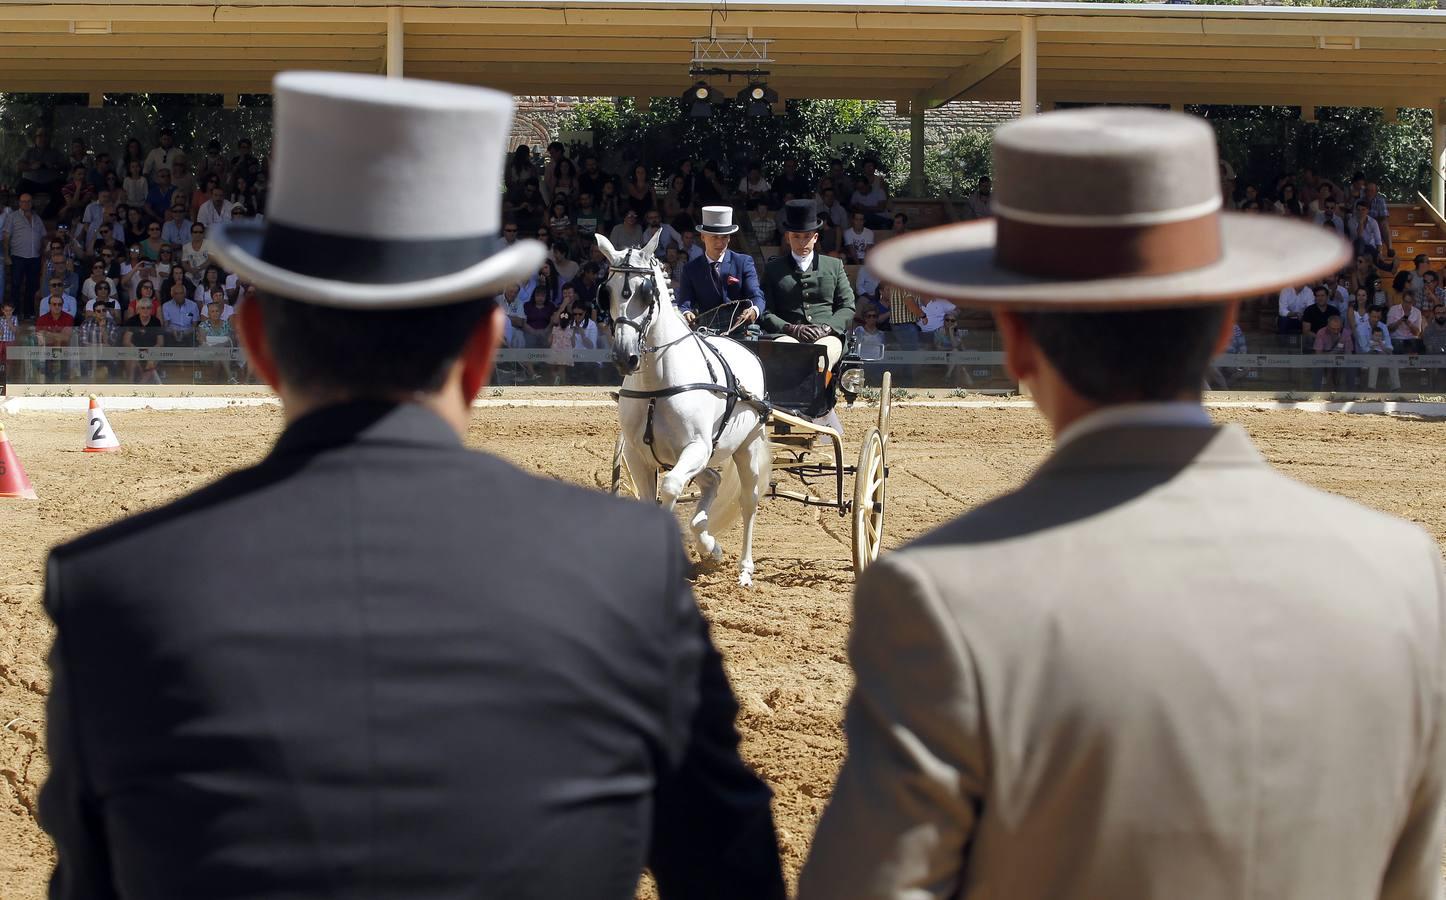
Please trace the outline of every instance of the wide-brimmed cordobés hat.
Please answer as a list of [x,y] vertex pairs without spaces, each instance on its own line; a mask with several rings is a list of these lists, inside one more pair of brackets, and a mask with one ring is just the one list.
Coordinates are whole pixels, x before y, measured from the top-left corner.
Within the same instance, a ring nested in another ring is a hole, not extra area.
[[1351,258],[1351,248],[1334,231],[1278,216],[1223,212],[1214,132],[1204,121],[1183,114],[1144,109],[1114,108],[1053,112],[1009,123],[997,131],[993,148],[994,170],[993,219],[940,227],[893,238],[870,250],[869,266],[884,283],[963,304],[1041,310],[1057,309],[1100,310],[1222,303],[1307,282],[1338,270]]
[[502,163],[514,113],[514,99],[498,91],[433,82],[341,73],[286,72],[274,79],[274,144],[271,197],[266,222],[238,221],[219,223],[208,236],[220,264],[260,290],[293,300],[337,307],[380,309],[441,305],[489,295],[536,272],[548,251],[533,239],[507,245],[500,239]]

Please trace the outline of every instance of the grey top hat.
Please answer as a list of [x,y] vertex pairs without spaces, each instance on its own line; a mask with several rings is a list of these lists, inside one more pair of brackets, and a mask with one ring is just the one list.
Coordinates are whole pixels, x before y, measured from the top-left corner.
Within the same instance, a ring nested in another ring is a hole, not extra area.
[[[276,76],[274,114],[277,147],[267,222],[242,219],[219,223],[209,235],[219,262],[262,290],[302,302],[367,310],[438,305],[489,295],[509,282],[525,279],[541,265],[547,248],[530,239],[507,245],[500,239],[502,162],[515,106],[510,95],[482,88],[347,73],[286,72]],[[446,192],[433,189],[438,171],[455,175]]]
[[733,223],[733,209],[728,206],[706,206],[702,208],[702,220],[697,230],[701,233],[724,235],[735,233],[739,230],[739,226]]
[[966,303],[1040,309],[1160,307],[1224,302],[1302,283],[1340,268],[1350,258],[1350,247],[1333,233],[1280,217],[1223,212],[1214,133],[1203,121],[1183,114],[1145,109],[1102,108],[1048,113],[1005,125],[997,131],[993,149],[995,180],[991,219],[937,228],[895,238],[870,251],[869,266],[882,281],[921,293]]

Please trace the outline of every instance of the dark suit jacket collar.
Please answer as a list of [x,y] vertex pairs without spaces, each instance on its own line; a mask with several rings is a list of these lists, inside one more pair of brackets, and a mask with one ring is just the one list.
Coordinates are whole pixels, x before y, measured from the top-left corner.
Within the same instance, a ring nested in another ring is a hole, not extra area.
[[1034,477],[1040,478],[1086,470],[1133,468],[1181,468],[1194,465],[1227,466],[1255,466],[1267,464],[1244,430],[1234,424],[1209,428],[1162,426],[1156,427],[1126,425],[1084,434],[1059,449],[1042,464]]
[[287,426],[272,451],[273,456],[313,453],[324,449],[351,444],[405,445],[455,449],[463,445],[454,430],[440,417],[420,404],[370,400],[356,400],[333,405],[311,412]]

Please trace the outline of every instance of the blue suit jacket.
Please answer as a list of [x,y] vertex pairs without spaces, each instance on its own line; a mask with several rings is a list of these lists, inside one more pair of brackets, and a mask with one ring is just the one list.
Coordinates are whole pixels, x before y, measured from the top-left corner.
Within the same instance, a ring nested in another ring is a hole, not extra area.
[[725,283],[724,296],[720,294],[711,272],[711,265],[706,256],[700,256],[686,263],[682,271],[677,297],[677,304],[680,309],[704,313],[728,301],[747,299],[752,301],[760,316],[764,311],[764,296],[752,257],[729,249],[719,270]]

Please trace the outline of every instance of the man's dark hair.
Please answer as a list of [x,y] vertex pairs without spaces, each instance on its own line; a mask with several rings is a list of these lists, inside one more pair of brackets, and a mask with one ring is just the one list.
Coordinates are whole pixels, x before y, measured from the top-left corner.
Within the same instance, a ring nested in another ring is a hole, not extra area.
[[296,301],[257,291],[265,336],[283,381],[301,390],[337,392],[354,397],[378,397],[399,393],[439,391],[476,325],[495,305],[490,298],[417,308],[374,310],[341,309]]
[[1020,314],[1021,320],[1047,359],[1075,392],[1098,405],[1175,400],[1184,395],[1200,394],[1220,327],[1228,311],[1222,304],[1193,307],[1115,312],[1057,312]]

